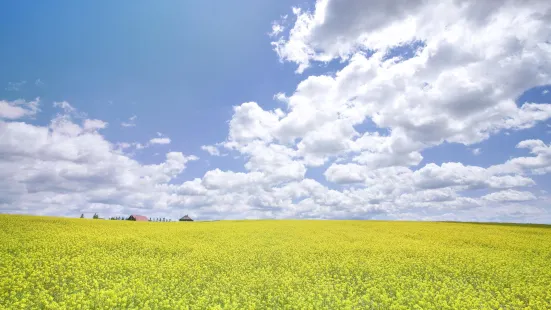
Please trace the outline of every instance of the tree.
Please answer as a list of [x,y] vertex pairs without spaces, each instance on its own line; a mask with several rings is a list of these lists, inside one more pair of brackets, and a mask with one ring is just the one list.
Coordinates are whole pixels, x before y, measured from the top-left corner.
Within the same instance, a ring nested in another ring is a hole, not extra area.
[[80,218],[84,218],[84,214],[81,214]]
[[99,217],[97,213],[95,213],[93,217],[93,219],[99,219]]

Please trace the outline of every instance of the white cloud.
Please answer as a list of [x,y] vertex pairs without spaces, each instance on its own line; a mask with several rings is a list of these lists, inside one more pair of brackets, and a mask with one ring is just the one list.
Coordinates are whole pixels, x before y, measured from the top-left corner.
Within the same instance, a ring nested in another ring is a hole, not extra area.
[[414,172],[413,176],[414,182],[418,187],[430,189],[457,186],[473,189],[488,188],[507,188],[529,186],[536,184],[532,179],[518,175],[497,175],[493,173],[493,170],[475,166],[465,166],[460,163],[445,163],[439,166],[432,163]]
[[16,120],[21,118],[34,116],[39,110],[39,98],[37,98],[33,101],[26,101],[21,99],[13,101],[0,100],[0,119]]
[[70,114],[76,112],[76,109],[70,104],[66,101],[61,101],[63,102],[54,102],[53,105],[54,107],[62,109],[66,114]]
[[108,123],[101,120],[93,119],[87,119],[84,121],[83,128],[84,130],[88,130],[92,131],[106,128],[108,124]]
[[[490,195],[479,200],[461,196],[461,191],[471,188],[507,188],[533,185],[533,180],[517,175],[493,175],[487,169],[450,163],[439,166],[430,164],[417,171],[404,167],[392,167],[373,169],[357,164],[333,165],[325,172],[328,180],[339,183],[360,182],[363,186],[339,190],[331,189],[314,180],[305,178],[305,167],[296,160],[297,151],[278,144],[267,143],[259,139],[240,146],[237,150],[247,155],[246,172],[223,171],[216,169],[207,172],[203,177],[177,184],[170,183],[184,171],[190,161],[197,160],[196,156],[186,156],[178,152],[167,153],[165,162],[146,166],[123,154],[96,131],[89,131],[75,123],[67,116],[57,116],[47,128],[18,122],[0,122],[0,189],[3,193],[0,208],[5,212],[71,215],[86,212],[99,212],[106,216],[137,212],[149,215],[178,216],[183,209],[194,217],[204,218],[369,218],[383,213],[396,218],[405,218],[404,212],[415,214],[421,210],[456,212],[484,207],[486,202],[495,202],[497,198]],[[543,145],[533,141],[519,144],[536,150]],[[119,143],[118,148],[130,148],[132,144]],[[515,214],[515,206],[510,206],[506,214]],[[537,208],[529,214],[540,214]],[[511,195],[510,201],[520,201]]]
[[[334,58],[346,59],[360,50],[384,50],[415,40],[426,41],[428,46],[443,39],[458,47],[457,52],[462,53],[473,48],[486,50],[486,55],[498,55],[519,48],[520,42],[515,42],[514,38],[525,39],[523,43],[530,48],[545,40],[547,33],[545,12],[549,9],[549,4],[544,1],[508,1],[502,2],[452,1],[442,1],[436,5],[430,2],[417,0],[413,1],[392,0],[387,2],[355,0],[342,1],[330,0],[318,0],[314,12],[293,9],[296,19],[288,37],[282,37],[273,44],[281,59],[298,63],[300,72],[309,66],[311,61],[327,61]],[[532,34],[525,33],[525,29],[533,29]],[[483,46],[489,42],[496,44],[492,46]],[[459,45],[468,41],[469,45]]]
[[234,108],[234,114],[230,122],[229,139],[232,143],[245,143],[256,140],[262,140],[268,142],[273,140],[273,133],[272,132],[278,122],[279,118],[277,113],[265,111],[254,102],[248,102]]
[[365,181],[368,177],[368,171],[367,167],[356,164],[347,164],[343,165],[339,164],[332,164],[324,173],[325,178],[329,181],[335,183],[342,184],[357,183],[361,183]]
[[548,92],[549,94],[549,90],[545,89],[547,90],[543,90],[542,92],[542,95],[546,95]]
[[492,193],[484,196],[482,198],[490,201],[499,202],[520,202],[534,200],[538,199],[530,192],[524,191],[508,190],[504,190],[506,191],[501,191]]
[[128,156],[132,156],[135,154],[134,151],[139,150],[145,149],[156,145],[166,145],[171,143],[171,139],[167,137],[160,137],[159,133],[157,133],[159,137],[150,139],[147,143],[133,142],[120,142],[116,144],[116,145],[120,151],[126,151]]
[[119,142],[121,143],[117,143],[117,145],[119,148],[123,150],[131,147],[132,145],[132,143],[124,142]]
[[279,23],[278,22],[274,22],[272,25],[272,31],[270,32],[270,36],[276,36],[278,35],[285,30],[285,27]]
[[551,145],[546,144],[540,140],[524,140],[517,144],[516,148],[529,149],[531,154],[536,156],[512,158],[503,164],[493,166],[488,168],[496,173],[517,173],[522,174],[522,173],[545,174],[551,172]]
[[88,131],[72,121],[70,117],[62,116],[54,119],[48,127],[37,126],[19,122],[0,122],[0,168],[1,174],[0,190],[2,194],[0,209],[4,211],[45,214],[70,214],[89,211],[101,205],[104,213],[140,209],[160,210],[168,208],[173,202],[172,194],[168,189],[168,183],[185,169],[188,162],[196,160],[196,156],[186,156],[179,152],[166,153],[166,160],[160,164],[143,165],[117,151],[112,144],[94,130]]
[[327,180],[338,184],[363,183],[368,186],[372,186],[381,182],[390,182],[389,186],[397,188],[403,187],[413,190],[419,190],[449,188],[454,188],[457,190],[490,188],[509,188],[531,186],[536,183],[531,179],[520,175],[512,174],[507,175],[497,174],[492,170],[474,166],[465,166],[460,163],[445,163],[439,166],[435,164],[431,163],[415,171],[405,167],[393,167],[374,169],[365,166],[354,164],[333,164],[326,170],[324,174]]
[[475,155],[477,156],[481,154],[481,150],[480,148],[476,148],[471,150],[474,156]]
[[[345,62],[345,66],[333,76],[310,76],[300,83],[292,96],[275,95],[287,104],[289,112],[281,116],[278,124],[270,125],[272,134],[265,134],[284,143],[302,140],[298,146],[307,163],[311,165],[319,165],[333,158],[355,153],[354,161],[376,167],[391,165],[415,166],[422,160],[421,150],[446,142],[470,145],[483,141],[499,131],[527,129],[551,117],[551,104],[522,103],[519,107],[514,101],[527,89],[547,83],[551,77],[551,46],[540,43],[551,35],[544,13],[551,5],[536,1],[492,3],[480,4],[474,1],[453,2],[445,1],[436,5],[421,1],[392,1],[388,6],[375,1],[343,1],[326,0],[317,2],[313,13],[294,8],[296,19],[288,35],[273,43],[282,60],[298,63],[300,73],[314,62],[325,62],[336,58]],[[387,58],[388,53],[397,47],[408,49],[413,42],[422,42],[420,49],[409,58]],[[389,135],[374,136],[374,132],[356,132],[357,125],[372,123],[372,129],[385,129]],[[364,50],[374,51],[372,55],[366,54]]]
[[288,98],[284,93],[280,92],[278,93],[273,96],[274,100],[277,100],[283,102],[287,102],[288,100]]
[[209,153],[210,155],[215,156],[221,156],[221,154],[217,146],[211,145],[203,145],[202,144],[201,149]]
[[152,144],[170,144],[171,140],[171,139],[167,137],[162,137],[164,138],[153,138],[149,140],[149,143]]
[[135,127],[136,125],[137,116],[136,115],[132,115],[126,122],[122,122],[121,125],[123,127]]

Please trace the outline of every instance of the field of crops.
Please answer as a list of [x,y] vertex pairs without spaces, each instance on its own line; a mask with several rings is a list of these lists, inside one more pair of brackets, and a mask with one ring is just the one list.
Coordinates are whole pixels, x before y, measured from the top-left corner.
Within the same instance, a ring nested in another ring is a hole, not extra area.
[[551,309],[551,227],[443,223],[358,221],[242,221],[158,223],[0,215],[0,309],[247,309],[524,309]]

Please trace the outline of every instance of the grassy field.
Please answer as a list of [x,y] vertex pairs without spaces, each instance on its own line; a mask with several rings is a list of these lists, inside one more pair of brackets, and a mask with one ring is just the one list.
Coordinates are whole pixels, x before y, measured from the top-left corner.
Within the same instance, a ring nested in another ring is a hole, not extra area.
[[551,309],[551,229],[547,227],[450,223],[359,221],[241,221],[156,223],[0,215],[0,308],[17,309],[247,309]]

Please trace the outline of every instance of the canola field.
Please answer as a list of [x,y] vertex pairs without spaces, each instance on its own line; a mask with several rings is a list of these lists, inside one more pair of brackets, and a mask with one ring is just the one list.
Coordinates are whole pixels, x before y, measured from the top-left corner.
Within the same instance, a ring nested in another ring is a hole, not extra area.
[[551,309],[551,227],[539,226],[414,222],[351,221],[241,221],[156,223],[5,215],[0,215],[0,309]]

